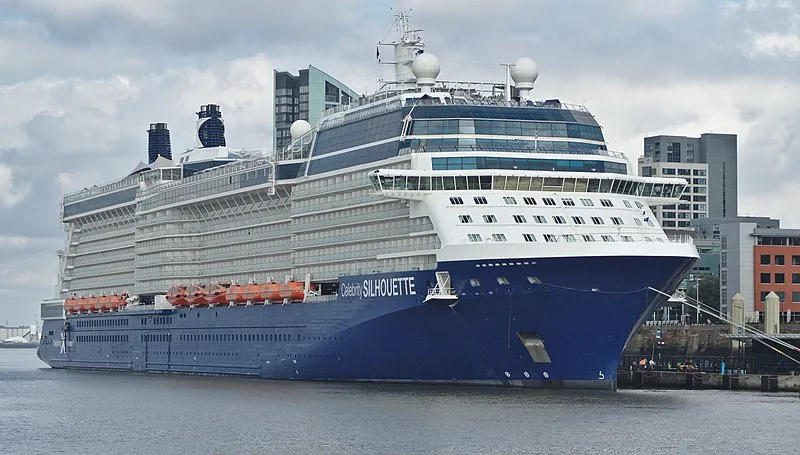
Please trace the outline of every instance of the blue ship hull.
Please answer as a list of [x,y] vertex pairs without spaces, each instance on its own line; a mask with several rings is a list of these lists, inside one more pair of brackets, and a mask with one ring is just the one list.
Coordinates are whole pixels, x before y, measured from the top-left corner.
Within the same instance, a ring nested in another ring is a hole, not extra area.
[[[439,270],[449,272],[458,297],[457,302],[425,302],[426,290],[436,283],[434,271],[413,271],[402,273],[341,277],[339,294],[335,301],[299,304],[156,310],[67,316],[68,330],[64,330],[64,321],[46,321],[38,356],[52,367],[174,373],[240,375],[279,379],[489,384],[494,385],[614,389],[616,367],[624,346],[646,316],[666,300],[648,287],[672,292],[696,259],[691,257],[576,257],[572,258],[528,258],[440,263]],[[549,358],[535,357],[523,341],[534,337]]]

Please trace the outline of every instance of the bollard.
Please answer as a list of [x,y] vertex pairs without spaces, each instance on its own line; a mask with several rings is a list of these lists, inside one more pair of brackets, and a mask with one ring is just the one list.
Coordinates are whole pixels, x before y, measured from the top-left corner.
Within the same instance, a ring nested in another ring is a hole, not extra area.
[[730,374],[723,374],[722,377],[722,388],[725,390],[731,390],[732,388],[732,383],[731,379],[732,379]]
[[633,375],[632,387],[636,389],[642,389],[644,384],[644,376],[642,371],[635,371],[634,370]]
[[761,380],[761,391],[764,392],[769,392],[769,376],[762,375],[760,378]]

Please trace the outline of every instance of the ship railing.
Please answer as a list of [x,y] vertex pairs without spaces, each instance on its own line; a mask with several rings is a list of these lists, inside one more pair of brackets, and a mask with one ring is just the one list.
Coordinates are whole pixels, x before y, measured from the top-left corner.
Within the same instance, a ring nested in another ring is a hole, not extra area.
[[273,162],[272,158],[257,158],[255,159],[246,159],[233,162],[229,164],[223,165],[199,172],[191,176],[178,180],[169,181],[163,184],[147,188],[139,192],[140,197],[145,197],[172,187],[187,184],[236,173],[249,169],[266,166],[270,166]]
[[[551,101],[518,101],[514,100],[506,101],[503,93],[505,84],[494,82],[446,81],[436,81],[432,91],[436,93],[449,93],[453,104],[517,107],[532,107],[576,111],[591,114],[584,105],[560,102],[555,100]],[[352,101],[350,104],[337,106],[324,111],[323,117],[336,113],[345,111],[409,93],[420,93],[420,88],[413,83],[385,82],[382,88],[375,93]]]
[[131,175],[115,182],[99,186],[94,186],[91,188],[85,188],[82,190],[66,194],[62,199],[62,205],[67,204],[84,199],[97,195],[102,194],[116,190],[126,188],[137,185],[139,181],[139,175]]
[[437,286],[428,289],[427,295],[431,296],[452,295],[456,295],[454,288],[450,287],[442,288],[437,285]]
[[[419,153],[463,152],[503,152],[556,154],[604,156],[627,160],[625,153],[597,148],[590,151],[584,150],[574,150],[539,148],[512,147],[494,146],[484,146],[473,144],[474,145],[452,146],[442,146],[432,147],[428,146],[412,147],[406,147],[399,150],[399,155]],[[526,141],[531,141],[527,137]]]
[[326,295],[309,295],[306,299],[306,303],[322,303],[333,302],[337,300],[339,294],[330,294]]

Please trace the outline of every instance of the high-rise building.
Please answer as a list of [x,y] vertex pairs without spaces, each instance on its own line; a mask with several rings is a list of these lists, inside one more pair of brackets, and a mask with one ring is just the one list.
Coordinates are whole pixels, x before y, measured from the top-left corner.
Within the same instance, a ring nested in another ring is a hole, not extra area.
[[725,218],[737,216],[738,203],[737,150],[737,136],[732,134],[705,133],[698,138],[682,136],[653,136],[644,139],[644,154],[639,159],[639,174],[643,176],[669,176],[685,178],[689,183],[679,204],[655,208],[655,215],[664,228],[669,231],[691,231],[691,220],[706,218]]
[[356,92],[326,73],[309,64],[308,69],[300,69],[297,76],[285,71],[275,71],[274,88],[274,148],[279,151],[291,143],[290,126],[295,120],[307,120],[313,127],[317,124],[325,110],[342,105],[347,105],[360,96]]

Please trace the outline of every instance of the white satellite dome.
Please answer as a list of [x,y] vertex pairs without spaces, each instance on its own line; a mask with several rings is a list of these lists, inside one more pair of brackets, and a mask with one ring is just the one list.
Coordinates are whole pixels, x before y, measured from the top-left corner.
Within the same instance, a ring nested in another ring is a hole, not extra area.
[[519,58],[511,68],[510,72],[515,84],[518,89],[532,89],[535,81],[538,77],[538,68],[536,64],[532,59],[525,57]]
[[416,79],[416,83],[425,91],[435,84],[436,78],[440,72],[440,64],[438,59],[435,55],[428,53],[422,53],[417,55],[412,64],[412,71]]
[[290,129],[290,134],[293,141],[301,137],[313,129],[307,120],[297,120],[291,124]]

